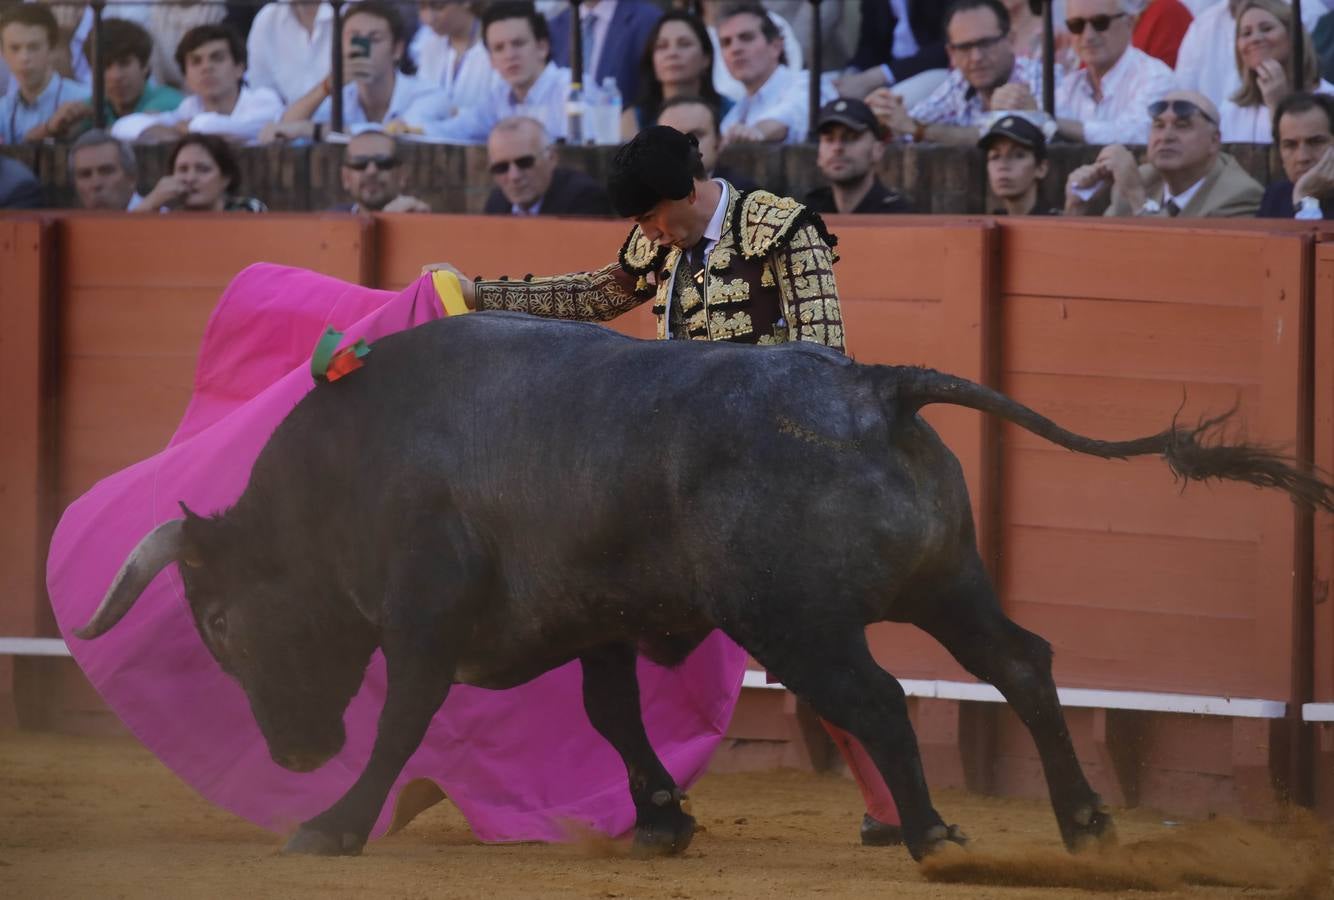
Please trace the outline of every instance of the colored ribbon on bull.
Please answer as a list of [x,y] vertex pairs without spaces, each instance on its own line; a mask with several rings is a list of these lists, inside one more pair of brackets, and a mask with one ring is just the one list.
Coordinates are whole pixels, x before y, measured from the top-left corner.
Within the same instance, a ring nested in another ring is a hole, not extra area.
[[470,312],[464,300],[458,277],[452,272],[441,270],[433,270],[431,274],[432,283],[441,301],[446,314],[453,316]]
[[316,381],[335,381],[364,365],[362,359],[369,353],[371,348],[363,338],[339,352],[337,348],[344,335],[330,326],[320,338],[313,352],[311,362],[311,373]]

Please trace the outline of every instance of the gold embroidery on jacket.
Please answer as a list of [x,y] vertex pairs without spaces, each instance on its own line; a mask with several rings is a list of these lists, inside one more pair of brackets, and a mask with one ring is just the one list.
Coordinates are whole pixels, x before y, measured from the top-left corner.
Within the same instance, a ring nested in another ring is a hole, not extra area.
[[800,202],[788,197],[780,197],[765,191],[756,191],[747,195],[742,203],[740,228],[741,234],[740,251],[747,259],[754,259],[765,255],[783,241],[805,208]]
[[712,311],[708,323],[709,339],[714,340],[730,340],[753,333],[753,325],[751,316],[743,311],[739,311],[729,316],[721,311]]
[[509,280],[478,281],[475,285],[478,308],[518,311],[541,316],[588,320],[606,321],[634,307],[645,299],[626,289],[614,277],[615,263],[593,272]]
[[708,294],[709,306],[747,302],[750,298],[750,284],[743,278],[737,278],[727,281],[714,278],[710,284]]

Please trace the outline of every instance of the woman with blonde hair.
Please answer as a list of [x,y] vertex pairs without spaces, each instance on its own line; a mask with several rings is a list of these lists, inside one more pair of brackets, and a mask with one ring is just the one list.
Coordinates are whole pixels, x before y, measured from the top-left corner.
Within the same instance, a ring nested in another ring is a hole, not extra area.
[[1283,0],[1243,0],[1236,9],[1235,58],[1241,86],[1220,108],[1221,141],[1233,143],[1272,143],[1272,113],[1281,100],[1295,89],[1334,94],[1334,86],[1318,77],[1318,60],[1309,34],[1298,24],[1299,35],[1304,45],[1304,63],[1300,87],[1294,87],[1290,76],[1293,20],[1291,9]]

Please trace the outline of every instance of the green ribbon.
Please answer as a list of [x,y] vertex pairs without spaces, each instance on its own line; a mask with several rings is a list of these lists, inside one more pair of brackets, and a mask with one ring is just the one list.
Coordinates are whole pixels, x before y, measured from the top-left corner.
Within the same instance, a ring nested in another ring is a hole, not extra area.
[[[338,345],[345,334],[329,326],[316,344],[311,361],[311,372],[314,379],[318,381],[327,381],[327,375],[328,369],[336,353]],[[360,339],[349,348],[358,358],[364,358],[370,351],[370,347],[364,339]]]

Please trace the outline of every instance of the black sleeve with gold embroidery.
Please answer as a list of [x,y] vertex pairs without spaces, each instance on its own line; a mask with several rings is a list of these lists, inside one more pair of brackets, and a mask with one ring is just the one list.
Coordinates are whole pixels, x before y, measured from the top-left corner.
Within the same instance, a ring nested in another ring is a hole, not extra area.
[[604,321],[612,319],[652,297],[652,291],[636,291],[638,278],[623,270],[620,263],[613,263],[596,271],[547,277],[526,277],[521,280],[482,280],[475,283],[475,302],[478,309],[515,311],[552,318]]
[[820,228],[810,222],[805,222],[792,232],[791,238],[772,251],[771,257],[788,324],[789,340],[812,341],[844,352],[844,330],[833,267],[835,257]]

